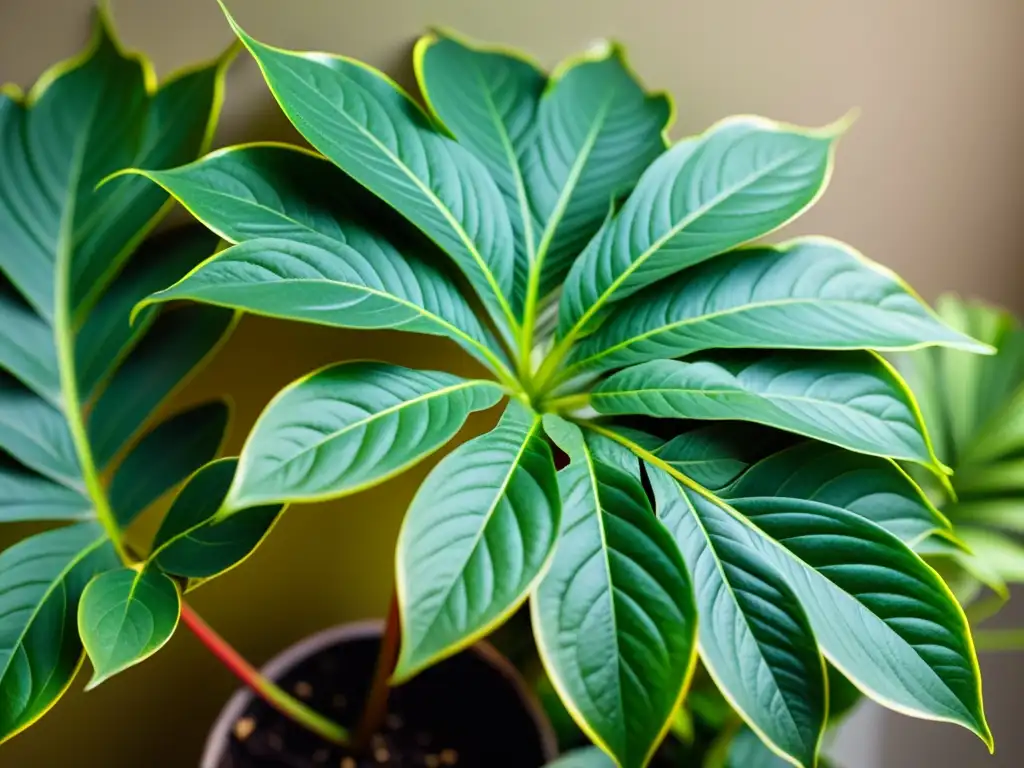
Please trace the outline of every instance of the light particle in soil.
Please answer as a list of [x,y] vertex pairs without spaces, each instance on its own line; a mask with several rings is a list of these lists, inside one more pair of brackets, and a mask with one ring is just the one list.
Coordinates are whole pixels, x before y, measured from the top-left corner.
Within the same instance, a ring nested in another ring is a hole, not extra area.
[[389,714],[386,718],[385,722],[388,729],[393,730],[398,730],[402,728],[403,722],[399,716],[394,714]]
[[344,708],[347,703],[346,697],[341,694],[335,694],[332,698],[332,704],[335,708],[340,709]]
[[280,734],[274,733],[269,733],[267,736],[267,741],[268,745],[273,751],[278,752],[282,751],[284,747],[284,741]]
[[256,727],[256,723],[254,719],[250,717],[244,717],[237,720],[234,725],[233,731],[236,738],[240,741],[244,741],[252,734]]
[[312,761],[317,764],[326,764],[330,756],[329,750],[325,749],[318,749],[313,753],[312,757]]
[[424,759],[424,761],[426,768],[438,768],[440,765],[440,759],[438,755],[432,754],[427,754]]
[[311,684],[305,681],[300,681],[295,684],[293,689],[296,696],[302,699],[308,699],[312,697],[313,693],[313,688]]
[[344,757],[341,761],[340,768],[357,768],[357,764],[355,759],[351,757]]
[[440,754],[440,760],[442,765],[453,766],[458,763],[458,754],[456,750],[452,749],[443,749]]
[[385,764],[390,759],[390,755],[389,751],[385,748],[381,747],[374,751],[374,757],[377,762],[381,764]]

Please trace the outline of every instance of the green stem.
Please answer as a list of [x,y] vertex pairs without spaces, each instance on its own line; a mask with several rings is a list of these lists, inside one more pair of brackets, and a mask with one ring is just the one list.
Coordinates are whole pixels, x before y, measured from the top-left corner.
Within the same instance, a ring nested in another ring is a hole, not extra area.
[[94,507],[97,517],[122,562],[129,565],[132,561],[123,542],[121,531],[99,477],[85,425],[79,393],[75,360],[74,329],[71,313],[71,240],[70,223],[74,217],[74,204],[70,202],[65,211],[60,230],[55,267],[54,302],[54,333],[60,383],[62,404],[86,489]]
[[980,651],[1019,651],[1024,650],[1024,629],[1007,629],[1003,630],[974,630],[973,635],[976,648]]
[[350,734],[344,727],[322,715],[289,694],[260,673],[183,601],[181,605],[181,620],[211,652],[255,694],[280,713],[330,742],[345,745],[350,742]]
[[544,407],[553,411],[562,413],[577,410],[586,407],[590,404],[590,397],[589,393],[577,393],[579,394],[568,395],[544,401]]

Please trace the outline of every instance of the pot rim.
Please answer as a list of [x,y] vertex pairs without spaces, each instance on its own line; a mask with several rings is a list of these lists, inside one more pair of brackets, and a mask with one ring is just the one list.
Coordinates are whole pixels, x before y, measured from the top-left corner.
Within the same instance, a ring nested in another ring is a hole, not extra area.
[[[381,637],[384,629],[384,620],[369,619],[339,625],[322,630],[299,641],[277,654],[260,669],[261,674],[273,680],[278,679],[303,660],[342,642]],[[475,654],[497,671],[511,687],[526,710],[536,729],[542,752],[546,761],[554,760],[558,755],[557,737],[540,704],[515,667],[492,644],[481,640],[463,651]],[[242,685],[231,697],[219,713],[205,743],[199,768],[217,768],[228,744],[232,727],[254,697],[252,691]]]

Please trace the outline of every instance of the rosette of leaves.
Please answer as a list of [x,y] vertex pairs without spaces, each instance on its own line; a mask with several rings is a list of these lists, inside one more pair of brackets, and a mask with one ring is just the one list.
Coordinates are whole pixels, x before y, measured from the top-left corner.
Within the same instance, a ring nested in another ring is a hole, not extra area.
[[149,63],[122,50],[104,13],[99,13],[91,43],[81,54],[48,70],[26,95],[8,84],[0,94],[0,522],[58,522],[0,552],[0,742],[42,717],[69,686],[83,660],[83,637],[100,637],[93,658],[97,682],[125,662],[125,655],[154,651],[177,622],[178,586],[163,575],[124,567],[131,561],[123,531],[152,502],[215,454],[227,421],[226,403],[207,402],[156,423],[156,409],[212,351],[233,324],[232,311],[200,306],[148,310],[129,326],[129,312],[141,297],[183,275],[214,251],[218,238],[197,225],[143,240],[171,203],[166,193],[133,176],[96,188],[105,176],[128,165],[159,169],[186,162],[207,150],[220,105],[222,78],[230,53],[207,65],[180,72],[158,86]]
[[[950,350],[922,350],[901,356],[897,361],[913,388],[933,438],[937,454],[956,471],[948,488],[935,484],[926,475],[920,478],[952,525],[959,546],[941,537],[930,537],[917,549],[932,557],[964,603],[971,603],[967,614],[979,620],[994,612],[1009,596],[1008,585],[1024,582],[1024,546],[1019,538],[1024,531],[1024,331],[1012,313],[978,302],[966,302],[949,294],[940,298],[936,308],[947,324],[999,349],[995,356],[981,357]],[[979,599],[986,586],[994,593],[989,599]]]
[[[802,238],[780,245],[748,245],[799,215],[824,191],[842,124],[810,131],[757,118],[731,118],[671,146],[665,136],[673,112],[667,97],[644,91],[616,45],[593,50],[548,73],[516,53],[471,45],[448,33],[429,34],[415,48],[415,67],[426,110],[379,71],[343,56],[282,50],[256,40],[231,21],[285,114],[316,151],[260,144],[228,148],[175,170],[145,173],[229,243],[225,249],[139,307],[185,300],[333,327],[390,329],[446,337],[476,359],[487,373],[473,379],[379,362],[338,363],[296,381],[272,400],[250,433],[215,518],[226,521],[254,506],[335,498],[387,480],[451,441],[471,412],[501,406],[498,426],[450,451],[429,473],[407,512],[397,547],[397,583],[403,642],[393,680],[399,683],[489,633],[529,599],[539,653],[566,707],[595,744],[624,768],[646,765],[685,694],[698,654],[720,689],[768,749],[794,765],[814,766],[827,714],[826,658],[866,694],[903,713],[961,724],[989,743],[975,654],[964,614],[940,578],[907,544],[948,525],[894,460],[916,462],[944,476],[909,389],[877,352],[935,345],[985,353],[988,348],[945,324],[896,276],[833,239]],[[425,235],[419,243],[352,211],[351,178]],[[662,420],[658,438],[627,428],[637,415]]]

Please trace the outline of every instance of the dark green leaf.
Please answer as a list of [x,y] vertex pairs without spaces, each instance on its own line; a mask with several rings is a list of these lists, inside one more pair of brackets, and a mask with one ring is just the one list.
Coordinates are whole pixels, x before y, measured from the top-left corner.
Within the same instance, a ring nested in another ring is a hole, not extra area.
[[90,414],[87,427],[97,466],[104,467],[133,437],[148,418],[167,397],[181,385],[182,380],[208,356],[231,329],[235,319],[231,311],[213,307],[186,307],[161,314],[151,329],[126,358],[103,391]]
[[47,712],[68,688],[81,662],[83,650],[75,624],[79,599],[86,585],[94,575],[120,566],[117,557],[98,524],[81,523],[50,531],[25,539],[0,554],[0,741],[4,741],[30,725]]
[[[791,764],[775,754],[759,740],[758,736],[749,728],[743,728],[733,739],[729,747],[725,768],[786,768]],[[815,763],[825,768],[824,762]]]
[[0,371],[6,371],[39,396],[59,408],[60,394],[59,372],[52,329],[17,293],[0,272],[0,331]]
[[581,342],[571,358],[572,364],[566,377],[578,372],[609,369],[660,358],[672,358],[711,348],[793,348],[835,350],[862,349],[895,350],[935,344],[986,353],[989,348],[947,327],[893,275],[842,244],[822,238],[801,238],[780,246],[741,249],[708,262],[621,303],[595,334]]
[[329,366],[295,382],[277,394],[257,421],[241,453],[239,467],[224,507],[229,512],[271,502],[320,500],[355,493],[398,474],[447,443],[460,429],[471,412],[492,407],[502,396],[502,389],[493,382],[465,379],[448,373],[415,370],[377,362],[353,362]]
[[224,435],[229,415],[228,405],[221,400],[202,404],[176,414],[159,424],[135,445],[120,464],[111,482],[109,493],[110,504],[121,528],[129,526],[136,517],[165,493],[215,457]]
[[275,523],[283,509],[283,505],[268,505],[245,510],[223,519],[216,517],[236,470],[238,459],[226,458],[208,464],[193,474],[175,499],[155,538],[150,560],[167,573],[190,578],[211,578],[239,564],[257,547]]
[[431,472],[417,492],[402,524],[397,551],[397,586],[404,642],[393,679],[404,681],[428,665],[467,646],[502,622],[521,604],[546,567],[554,550],[561,514],[556,475],[551,451],[542,434],[540,417],[513,400],[495,430],[464,443],[449,454]]
[[594,387],[590,404],[601,413],[706,420],[747,420],[811,437],[859,452],[915,461],[937,467],[941,466],[930,447],[921,418],[907,386],[887,364],[872,353],[747,352],[699,356],[685,361],[655,360],[622,370]]
[[40,399],[16,381],[0,372],[0,447],[24,465],[68,487],[78,489],[83,488],[78,459],[67,424],[61,412],[52,405]]
[[572,460],[557,476],[564,513],[560,538],[551,567],[532,598],[534,632],[547,672],[580,726],[624,768],[644,767],[668,729],[674,711],[680,703],[695,662],[696,613],[690,584],[681,556],[670,535],[656,519],[641,484],[625,472],[595,460],[578,428],[547,416],[546,428]]
[[[662,460],[708,489],[716,490],[728,484],[754,463],[785,445],[786,440],[783,434],[751,423],[714,423],[698,427],[675,437],[653,450]],[[633,436],[626,435],[632,441],[644,445]],[[619,434],[623,434],[622,430],[616,429]]]
[[648,465],[648,474],[655,494],[658,516],[669,529],[683,554],[693,581],[699,616],[700,655],[707,670],[741,716],[778,751],[800,766],[814,767],[825,724],[827,689],[824,663],[809,622],[797,596],[779,572],[765,561],[759,550],[757,536],[722,507],[684,487],[662,469]]
[[611,221],[603,227],[574,265],[567,279],[560,304],[559,336],[574,335],[591,324],[608,302],[620,300],[672,274],[772,231],[804,211],[822,190],[829,174],[833,146],[841,125],[815,131],[792,128],[759,118],[739,117],[722,121],[700,136],[680,141],[647,168],[629,199]]
[[483,164],[455,142],[440,134],[414,101],[382,73],[352,60],[320,53],[297,53],[265,45],[248,36],[228,17],[235,31],[257,61],[271,90],[289,119],[313,146],[414,223],[449,254],[471,282],[509,342],[514,338],[517,324],[509,303],[513,287],[514,235],[500,192]]
[[177,626],[181,605],[181,595],[175,582],[166,575],[155,569],[134,570],[129,568],[120,568],[97,576],[84,588],[78,608],[77,624],[82,641],[94,668],[94,674],[87,687],[91,689],[123,670],[144,660],[160,649],[172,636]]

